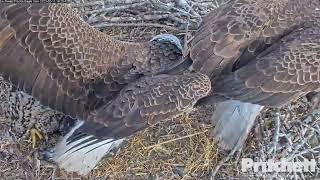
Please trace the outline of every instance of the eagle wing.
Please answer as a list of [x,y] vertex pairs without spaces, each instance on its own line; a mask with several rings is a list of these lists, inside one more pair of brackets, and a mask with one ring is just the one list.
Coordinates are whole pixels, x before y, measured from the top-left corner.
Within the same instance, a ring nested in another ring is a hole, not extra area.
[[[0,34],[1,45],[0,56],[0,72],[15,85],[20,89],[30,94],[43,104],[72,117],[87,120],[92,120],[110,127],[124,127],[138,125],[137,121],[148,122],[162,119],[186,110],[200,98],[205,96],[210,85],[210,81],[207,76],[201,74],[179,75],[163,75],[159,77],[154,75],[134,74],[144,68],[157,67],[157,63],[162,61],[155,53],[149,56],[154,56],[149,62],[145,62],[149,55],[145,44],[132,44],[116,41],[91,27],[81,20],[74,10],[67,5],[61,4],[21,4],[1,4],[1,22],[2,30]],[[113,81],[127,83],[120,87],[113,83],[108,83]],[[167,48],[154,45],[155,51]],[[108,99],[98,96],[106,91]],[[133,63],[140,65],[133,69]],[[168,44],[168,49],[176,49]],[[173,55],[167,52],[163,56],[167,56]],[[103,92],[96,95],[99,90]],[[173,60],[178,57],[174,55]],[[148,67],[148,63],[153,64]],[[162,69],[160,64],[158,69]],[[132,58],[134,56],[134,63]]]
[[287,3],[286,1],[263,0],[235,0],[208,14],[203,20],[203,21],[191,42],[190,58],[194,61],[193,66],[195,70],[214,77],[223,71],[231,69],[241,55],[246,52],[247,55],[251,56],[255,56],[255,52],[263,50],[278,39],[282,34],[291,29],[289,28],[299,21],[297,21],[286,14],[283,10]]
[[[2,8],[2,18],[6,19],[10,26],[5,29],[11,29],[20,46],[26,49],[48,73],[51,78],[56,81],[67,94],[74,97],[75,99],[80,98],[83,94],[87,95],[87,89],[86,85],[90,84],[92,80],[103,78],[103,75],[108,74],[113,66],[120,64],[121,59],[124,53],[131,53],[126,50],[133,47],[128,45],[113,39],[90,26],[80,19],[76,11],[65,4],[11,4]],[[140,48],[137,50],[144,50],[144,48]]]
[[[137,43],[133,44],[117,41],[90,26],[80,19],[76,11],[65,4],[29,4],[25,3],[15,4],[10,4],[2,3],[0,8],[1,12],[1,21],[2,27],[0,36],[1,44],[1,73],[21,89],[31,94],[38,99],[45,105],[49,105],[52,109],[63,110],[64,98],[66,95],[71,100],[79,100],[84,104],[96,104],[100,97],[106,95],[111,96],[122,88],[119,84],[129,82],[136,78],[137,75],[128,73],[129,69],[136,63],[143,62],[148,56],[148,50],[143,43],[139,44]],[[134,61],[127,57],[134,57]],[[103,90],[110,91],[110,93],[103,92]]]
[[320,83],[320,30],[319,26],[312,26],[297,30],[284,37],[278,42],[274,44],[246,65],[231,73],[219,77],[216,82],[213,89],[214,93],[220,94],[231,99],[241,100],[241,101],[254,103],[262,105],[273,106],[280,106],[303,95],[313,91],[319,91]]
[[160,121],[168,118],[172,118],[182,113],[192,109],[194,104],[200,99],[208,95],[211,89],[211,83],[209,78],[205,75],[198,73],[193,74],[177,75],[159,75],[151,77],[143,77],[135,82],[130,84],[121,90],[118,96],[116,97],[110,102],[94,112],[89,118],[95,122],[103,124],[107,127],[113,127],[110,133],[117,134],[116,132],[126,133],[122,137],[128,136],[141,129]]

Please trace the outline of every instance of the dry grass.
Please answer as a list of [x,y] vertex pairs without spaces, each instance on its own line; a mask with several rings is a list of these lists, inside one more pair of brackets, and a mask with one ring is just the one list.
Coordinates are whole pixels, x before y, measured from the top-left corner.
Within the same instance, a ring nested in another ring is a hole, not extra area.
[[[207,179],[210,175],[212,168],[217,163],[219,154],[215,145],[213,139],[209,138],[209,134],[210,126],[203,124],[203,119],[209,119],[212,113],[212,107],[201,107],[189,115],[183,115],[178,118],[159,123],[141,132],[130,139],[121,149],[116,155],[111,158],[105,158],[85,179],[105,178],[116,179],[192,179],[196,178]],[[63,179],[74,178],[80,178],[76,175],[72,175],[61,172],[55,176]]]
[[196,121],[201,120],[200,118],[181,116],[180,118],[173,120],[169,120],[164,123],[160,123],[148,129],[131,139],[127,146],[114,158],[105,161],[101,163],[97,170],[94,170],[91,177],[109,175],[111,179],[145,179],[149,178],[172,179],[180,179],[207,178],[210,173],[211,166],[216,163],[218,154],[217,149],[214,145],[214,141],[208,137],[209,128]]

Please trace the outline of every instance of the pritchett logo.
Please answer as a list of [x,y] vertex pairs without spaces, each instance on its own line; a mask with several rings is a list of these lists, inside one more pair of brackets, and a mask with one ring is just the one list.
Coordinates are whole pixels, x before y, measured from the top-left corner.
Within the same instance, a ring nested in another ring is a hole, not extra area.
[[247,172],[251,171],[256,172],[261,172],[265,173],[270,172],[315,172],[315,169],[317,164],[315,160],[316,159],[307,160],[306,158],[304,161],[300,162],[289,162],[283,159],[279,161],[275,161],[271,159],[270,159],[266,162],[254,162],[252,159],[248,158],[242,158],[241,167],[242,172]]

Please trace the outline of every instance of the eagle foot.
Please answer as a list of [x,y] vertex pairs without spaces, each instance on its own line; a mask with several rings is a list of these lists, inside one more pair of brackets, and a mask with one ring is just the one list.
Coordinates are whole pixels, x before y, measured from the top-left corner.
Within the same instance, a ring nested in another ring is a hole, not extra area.
[[29,143],[32,143],[32,148],[35,149],[36,145],[38,140],[42,140],[43,139],[43,135],[35,128],[31,128],[30,131],[30,138],[28,140]]

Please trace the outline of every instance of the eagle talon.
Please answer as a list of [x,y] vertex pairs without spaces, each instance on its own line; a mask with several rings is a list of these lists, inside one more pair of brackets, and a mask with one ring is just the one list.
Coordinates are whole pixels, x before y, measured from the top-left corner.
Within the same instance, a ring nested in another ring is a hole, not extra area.
[[30,137],[28,141],[30,143],[32,143],[32,148],[35,149],[36,145],[38,139],[41,140],[43,139],[43,135],[35,128],[31,128],[30,131]]

